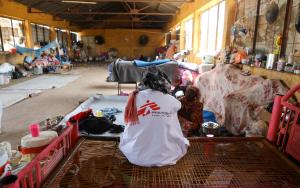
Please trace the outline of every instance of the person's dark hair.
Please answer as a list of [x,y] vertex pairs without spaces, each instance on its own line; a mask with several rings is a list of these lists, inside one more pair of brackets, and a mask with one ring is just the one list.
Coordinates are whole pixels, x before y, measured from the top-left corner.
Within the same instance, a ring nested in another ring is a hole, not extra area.
[[167,76],[164,72],[160,71],[157,69],[151,69],[153,70],[149,70],[145,75],[143,79],[143,85],[147,87],[148,88],[155,90],[160,91],[166,94],[167,93],[169,92],[168,87],[171,83]]
[[185,92],[185,96],[188,101],[192,101],[199,100],[200,98],[200,92],[198,88],[194,86],[188,86]]

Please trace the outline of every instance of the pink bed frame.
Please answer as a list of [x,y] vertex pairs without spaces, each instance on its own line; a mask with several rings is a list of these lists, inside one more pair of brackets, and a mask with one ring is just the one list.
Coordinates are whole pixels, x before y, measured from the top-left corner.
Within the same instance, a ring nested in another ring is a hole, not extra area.
[[4,186],[4,188],[40,188],[43,182],[54,169],[62,159],[66,157],[71,151],[71,150],[75,145],[78,139],[78,133],[77,124],[72,124],[68,122],[67,127],[62,134],[51,143],[17,174],[18,178],[17,181],[12,184]]

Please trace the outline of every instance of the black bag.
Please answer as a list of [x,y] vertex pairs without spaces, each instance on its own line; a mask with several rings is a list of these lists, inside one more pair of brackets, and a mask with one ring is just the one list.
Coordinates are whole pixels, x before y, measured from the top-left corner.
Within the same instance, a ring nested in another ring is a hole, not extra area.
[[105,117],[96,117],[92,115],[79,122],[78,127],[79,127],[79,131],[83,131],[89,134],[101,134],[111,129],[112,123],[110,120]]
[[12,78],[14,79],[18,79],[22,77],[23,77],[22,73],[18,71],[16,71],[12,73]]

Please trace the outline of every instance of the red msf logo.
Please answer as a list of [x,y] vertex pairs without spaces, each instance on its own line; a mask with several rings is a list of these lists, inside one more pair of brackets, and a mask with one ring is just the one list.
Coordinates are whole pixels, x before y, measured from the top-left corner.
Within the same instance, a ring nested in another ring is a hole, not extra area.
[[149,114],[150,114],[151,110],[154,111],[158,110],[161,108],[154,102],[150,102],[152,101],[148,100],[147,99],[146,104],[142,105],[139,109],[138,112],[138,116],[143,115],[141,116],[145,116]]

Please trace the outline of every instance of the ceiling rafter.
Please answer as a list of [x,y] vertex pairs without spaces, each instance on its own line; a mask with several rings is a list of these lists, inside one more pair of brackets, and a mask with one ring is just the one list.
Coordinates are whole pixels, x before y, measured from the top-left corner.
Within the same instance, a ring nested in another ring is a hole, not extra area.
[[139,12],[143,10],[147,9],[153,6],[154,5],[146,5],[148,6],[144,6],[143,8],[138,9]]
[[149,15],[166,16],[173,16],[177,13],[172,13],[156,12],[136,12],[138,13],[132,12],[55,12],[60,15],[66,14],[64,15],[68,14],[85,15],[128,15],[132,14],[137,15]]
[[130,12],[132,9],[128,2],[126,1],[124,1],[124,3],[129,10]]
[[39,4],[47,2],[48,1],[41,0],[37,0],[39,1],[34,1],[28,4],[28,7],[33,7],[39,5]]
[[[131,11],[131,7],[129,6],[127,2],[122,2],[122,5],[126,11],[130,12]],[[133,19],[133,15],[131,14],[129,15],[131,19]]]
[[178,11],[179,9],[179,8],[170,4],[166,4],[162,2],[161,5],[166,8],[172,11]]
[[[194,1],[195,0],[126,0],[126,2],[139,3],[190,3]],[[124,2],[124,0],[87,0],[90,2]],[[44,0],[44,2],[48,1],[49,2],[61,2],[61,0]],[[75,1],[77,0],[73,0]]]
[[[165,23],[168,21],[160,20],[124,20],[126,19],[120,20],[109,19],[107,20],[89,20],[89,22],[127,22],[125,23],[130,22],[135,22],[139,23],[137,22],[144,23]],[[72,22],[86,22],[86,20],[75,20]]]
[[61,2],[64,0],[13,0],[27,6],[30,13],[47,13],[52,15],[54,20],[63,20],[70,21],[70,25],[75,25],[83,28],[88,27],[95,27],[99,28],[112,27],[114,26],[123,28],[127,27],[134,28],[144,27],[145,28],[163,28],[172,16],[176,15],[183,3],[193,2],[195,0],[85,0],[90,2],[97,2],[93,5],[79,3],[84,0],[71,0],[80,2],[76,3]]

